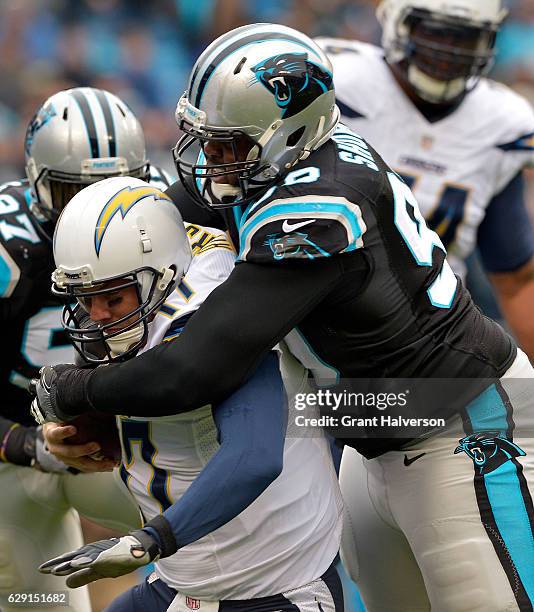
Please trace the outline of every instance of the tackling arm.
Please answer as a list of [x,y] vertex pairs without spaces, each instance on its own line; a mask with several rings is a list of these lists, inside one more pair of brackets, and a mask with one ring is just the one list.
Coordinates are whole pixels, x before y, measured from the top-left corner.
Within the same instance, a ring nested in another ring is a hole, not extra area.
[[241,386],[256,368],[262,357],[340,283],[345,263],[351,257],[342,256],[321,259],[311,263],[306,262],[278,265],[239,264],[225,282],[211,293],[177,339],[154,348],[140,356],[124,363],[102,367],[91,372],[67,367],[55,381],[54,402],[64,414],[75,415],[92,409],[110,412],[127,409],[129,416],[160,416],[185,412],[210,403],[220,402]]

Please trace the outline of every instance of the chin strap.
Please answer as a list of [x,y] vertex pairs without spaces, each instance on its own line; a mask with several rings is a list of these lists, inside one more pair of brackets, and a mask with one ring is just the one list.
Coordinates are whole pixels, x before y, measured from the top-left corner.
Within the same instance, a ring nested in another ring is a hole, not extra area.
[[212,194],[218,200],[222,202],[224,198],[232,198],[232,201],[239,196],[242,195],[241,190],[239,187],[224,183],[216,183],[211,181],[210,189]]
[[117,357],[129,350],[133,345],[141,341],[144,333],[144,328],[141,322],[140,324],[131,329],[121,333],[111,338],[106,338],[106,342],[111,350],[112,356]]

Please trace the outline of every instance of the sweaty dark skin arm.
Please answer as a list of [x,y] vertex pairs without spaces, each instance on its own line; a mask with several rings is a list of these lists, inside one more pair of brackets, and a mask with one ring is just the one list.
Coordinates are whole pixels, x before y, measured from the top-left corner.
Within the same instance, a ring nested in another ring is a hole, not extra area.
[[83,378],[83,384],[67,372],[58,379],[57,400],[63,412],[74,415],[91,409],[134,416],[164,416],[189,411],[209,403],[221,402],[240,386],[253,372],[263,356],[339,284],[344,266],[345,255],[316,261],[278,265],[238,264],[228,279],[211,294],[189,321],[181,335],[171,342],[165,343],[128,362],[98,368]]

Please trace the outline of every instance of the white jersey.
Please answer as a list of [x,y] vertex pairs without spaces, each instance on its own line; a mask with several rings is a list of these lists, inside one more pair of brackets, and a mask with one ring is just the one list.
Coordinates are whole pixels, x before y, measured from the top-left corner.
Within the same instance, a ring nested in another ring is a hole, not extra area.
[[450,263],[461,276],[464,271],[463,261],[475,248],[478,227],[484,217],[487,205],[525,165],[534,165],[534,112],[528,102],[505,86],[484,78],[468,95],[456,110],[439,121],[431,122],[422,115],[399,87],[384,59],[382,49],[365,43],[332,39],[320,39],[319,44],[328,52],[334,68],[334,83],[342,114],[342,121],[368,141],[391,167],[401,175],[413,190],[423,214],[429,223],[440,235],[448,250]]
[[[222,527],[193,543],[182,548],[175,554],[156,563],[156,573],[166,584],[191,597],[210,600],[245,599],[273,595],[306,584],[322,575],[333,561],[339,548],[342,502],[328,446],[324,437],[303,439],[285,439],[283,472],[246,510]],[[123,446],[123,475],[148,521],[180,498],[218,449],[217,432],[210,405],[187,413],[152,419],[119,417]],[[185,224],[195,254],[190,267],[179,287],[170,297],[151,324],[146,350],[179,334],[188,317],[197,309],[212,290],[225,280],[234,266],[235,254],[224,233],[218,230]],[[304,374],[302,384],[308,380]]]

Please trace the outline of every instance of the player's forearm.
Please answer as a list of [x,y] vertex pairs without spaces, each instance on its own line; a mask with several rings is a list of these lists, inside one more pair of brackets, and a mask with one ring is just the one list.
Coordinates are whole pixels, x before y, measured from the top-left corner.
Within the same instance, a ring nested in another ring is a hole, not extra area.
[[238,265],[227,281],[217,288],[189,321],[181,335],[177,339],[154,348],[140,356],[121,364],[102,367],[91,372],[79,370],[64,373],[58,378],[57,391],[58,404],[64,413],[75,415],[91,409],[112,413],[154,417],[175,414],[195,409],[203,405],[222,401],[242,385],[253,372],[264,355],[282,338],[321,300],[340,282],[341,263],[335,258],[300,266],[265,266],[247,263]]
[[[178,548],[195,541],[227,523],[248,507],[271,483],[282,472],[286,419],[285,394],[279,370],[277,355],[271,354],[264,359],[251,379],[233,395],[214,409],[214,417],[219,433],[220,448],[181,498],[162,514],[171,528]],[[152,528],[150,521],[146,529],[159,540],[157,527]]]
[[534,320],[532,314],[534,310],[534,260],[532,260],[514,272],[490,275],[500,305],[504,316],[520,346],[534,363]]

